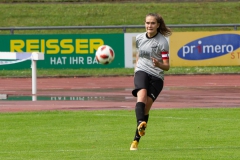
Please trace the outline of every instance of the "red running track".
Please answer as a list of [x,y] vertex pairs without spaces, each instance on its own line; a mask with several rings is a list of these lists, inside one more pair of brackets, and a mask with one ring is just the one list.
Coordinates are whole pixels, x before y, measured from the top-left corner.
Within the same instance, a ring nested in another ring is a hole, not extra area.
[[[38,111],[45,110],[81,110],[104,109],[134,109],[136,101],[136,98],[131,95],[131,92],[133,88],[133,77],[85,77],[81,78],[37,78],[37,95],[33,96],[30,94],[32,93],[31,78],[0,78],[0,94],[8,95],[8,99],[0,99],[0,112]],[[180,76],[175,75],[171,76],[166,76],[164,88],[158,98],[154,103],[152,108],[191,108],[220,107],[240,107],[240,75],[182,75]]]

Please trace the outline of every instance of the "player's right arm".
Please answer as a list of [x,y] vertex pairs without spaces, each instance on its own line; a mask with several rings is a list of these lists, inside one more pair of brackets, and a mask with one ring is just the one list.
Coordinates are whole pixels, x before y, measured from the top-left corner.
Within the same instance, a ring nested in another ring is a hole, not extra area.
[[138,59],[138,55],[140,54],[137,52],[136,56],[136,60],[134,70],[135,71],[137,65]]
[[135,64],[134,71],[136,71],[138,61],[139,55],[139,39],[140,35],[137,35],[136,38],[136,55]]

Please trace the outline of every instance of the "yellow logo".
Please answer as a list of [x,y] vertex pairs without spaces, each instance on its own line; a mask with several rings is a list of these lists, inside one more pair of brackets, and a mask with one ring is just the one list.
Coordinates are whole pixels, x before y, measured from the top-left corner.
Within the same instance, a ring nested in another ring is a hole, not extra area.
[[14,40],[10,40],[10,51],[13,52],[36,52],[36,51],[45,53],[46,54],[74,54],[72,53],[79,54],[94,54],[98,47],[104,44],[104,43],[103,39],[46,39],[30,39],[24,40],[20,39],[16,39]]

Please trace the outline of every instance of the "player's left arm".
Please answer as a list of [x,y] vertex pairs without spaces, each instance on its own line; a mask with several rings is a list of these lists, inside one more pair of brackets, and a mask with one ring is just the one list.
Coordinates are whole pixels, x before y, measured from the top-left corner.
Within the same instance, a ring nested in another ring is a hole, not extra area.
[[165,71],[168,71],[170,68],[169,59],[163,59],[163,62],[158,61],[156,58],[152,58],[153,64],[154,66],[159,68]]
[[152,58],[153,64],[154,66],[159,68],[165,71],[168,71],[170,69],[169,56],[169,45],[167,41],[163,41],[165,42],[158,48],[162,48],[160,50],[160,55],[162,60],[154,58]]

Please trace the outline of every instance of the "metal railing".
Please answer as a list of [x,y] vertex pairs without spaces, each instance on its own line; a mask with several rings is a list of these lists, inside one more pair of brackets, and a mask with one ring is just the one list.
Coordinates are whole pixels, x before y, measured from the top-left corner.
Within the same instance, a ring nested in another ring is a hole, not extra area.
[[[146,26],[142,25],[114,25],[110,26],[46,26],[28,27],[0,27],[0,30],[9,30],[10,32],[10,34],[14,34],[14,31],[17,30],[54,30],[71,29],[122,29],[124,34],[125,32],[126,34],[126,30],[130,28],[132,29],[135,28],[143,28]],[[237,27],[240,27],[240,24],[181,24],[177,25],[168,25],[168,27],[173,28],[190,28],[207,27],[233,27],[234,30],[237,30]]]
[[[63,2],[70,3],[98,3],[105,2],[110,3],[119,2],[117,3],[126,2],[153,2],[157,3],[168,2],[168,3],[175,2],[181,3],[186,2],[196,2],[196,0],[174,0],[176,1],[168,0],[0,0],[0,3],[65,3]],[[211,2],[225,2],[226,0],[211,0]],[[209,2],[209,0],[198,0],[198,2]],[[227,0],[229,2],[237,2],[240,0]]]

